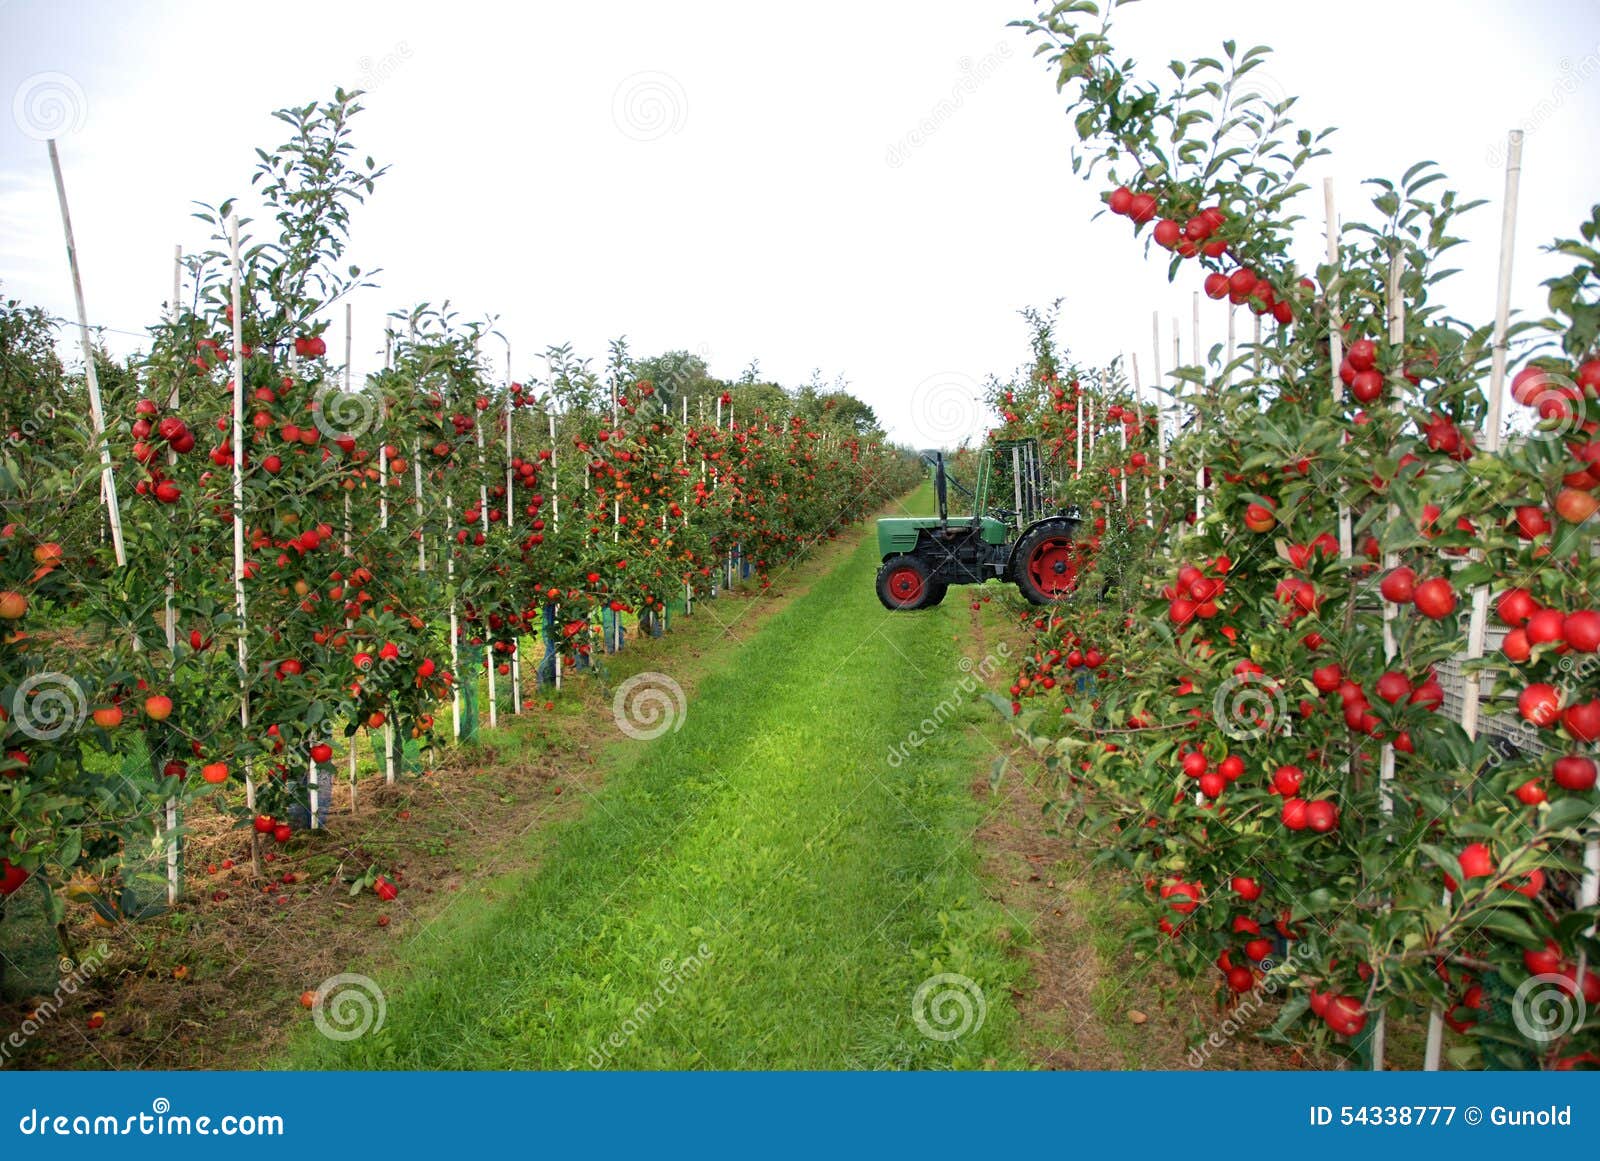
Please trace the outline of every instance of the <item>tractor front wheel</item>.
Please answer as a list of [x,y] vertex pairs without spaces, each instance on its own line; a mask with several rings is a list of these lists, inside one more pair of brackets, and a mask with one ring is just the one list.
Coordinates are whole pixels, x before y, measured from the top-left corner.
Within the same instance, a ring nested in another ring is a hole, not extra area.
[[944,587],[932,581],[930,569],[922,559],[916,556],[901,554],[886,559],[878,570],[876,587],[879,598],[885,608],[896,611],[915,610],[937,603],[935,592],[942,599]]
[[1014,557],[1013,578],[1023,596],[1031,603],[1038,605],[1053,603],[1064,599],[1075,589],[1077,577],[1077,551],[1068,528],[1048,523],[1036,527],[1027,533],[1018,546]]

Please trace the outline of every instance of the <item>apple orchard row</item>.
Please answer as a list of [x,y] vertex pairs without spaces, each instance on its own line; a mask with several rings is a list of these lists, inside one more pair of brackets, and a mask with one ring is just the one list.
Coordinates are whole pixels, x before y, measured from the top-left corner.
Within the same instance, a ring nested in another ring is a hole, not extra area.
[[[427,307],[389,320],[386,366],[358,385],[328,354],[330,308],[363,279],[343,258],[350,212],[383,171],[352,166],[348,138],[356,96],[339,92],[333,101],[284,111],[295,135],[260,163],[257,187],[276,237],[241,240],[236,264],[225,229],[238,207],[226,202],[200,215],[216,232],[217,247],[189,261],[186,295],[151,332],[151,351],[123,367],[98,359],[108,467],[87,424],[83,384],[63,375],[40,315],[8,305],[6,334],[34,332],[29,359],[8,360],[6,494],[0,560],[5,757],[0,763],[0,891],[9,896],[35,873],[53,887],[86,876],[111,879],[158,835],[171,846],[196,799],[210,798],[251,834],[288,840],[285,817],[337,783],[336,746],[372,733],[390,756],[407,739],[432,740],[465,682],[557,681],[599,651],[601,614],[660,619],[711,594],[735,553],[762,585],[790,559],[914,484],[920,467],[856,417],[866,410],[844,391],[788,395],[771,386],[712,381],[692,359],[652,381],[618,342],[602,371],[556,348],[547,381],[526,387],[490,371],[486,350],[500,341],[488,328]],[[104,501],[104,476],[116,485],[115,522]]]
[[[1600,479],[1600,208],[1555,250],[1572,270],[1548,282],[1548,317],[1511,326],[1460,323],[1437,301],[1465,203],[1429,164],[1369,185],[1370,206],[1333,232],[1325,260],[1296,265],[1293,201],[1327,134],[1298,128],[1246,80],[1265,49],[1171,64],[1171,84],[1152,83],[1118,62],[1094,6],[1071,3],[1024,25],[1046,41],[1075,123],[1079,172],[1100,177],[1108,227],[1124,216],[1176,280],[1194,274],[1196,295],[1227,303],[1229,338],[1167,376],[1172,402],[1158,409],[1129,387],[1122,366],[1091,371],[1036,337],[1031,372],[995,392],[1001,437],[1035,434],[1054,456],[1050,474],[1087,515],[1075,607],[1029,614],[1034,644],[1011,689],[1014,722],[1058,776],[1063,821],[1096,838],[1149,918],[1136,947],[1214,985],[1225,1007],[1270,990],[1269,1040],[1312,1041],[1367,1065],[1576,1068],[1600,1065],[1599,813],[1595,748],[1600,739],[1600,568],[1595,557]],[[1497,398],[1505,398],[1514,435],[1504,439]]]

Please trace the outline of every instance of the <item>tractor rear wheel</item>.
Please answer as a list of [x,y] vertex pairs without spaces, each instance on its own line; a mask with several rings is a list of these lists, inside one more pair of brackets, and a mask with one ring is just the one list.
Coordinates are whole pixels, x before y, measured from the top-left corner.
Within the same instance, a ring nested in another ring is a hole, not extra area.
[[1018,546],[1014,558],[1013,579],[1024,597],[1031,603],[1038,605],[1053,603],[1064,599],[1075,589],[1078,569],[1077,551],[1067,526],[1046,523],[1039,525],[1028,532]]
[[[886,559],[878,571],[876,587],[880,601],[888,610],[901,611],[920,609],[936,603],[935,592],[943,587],[932,581],[930,567],[920,558],[912,555],[900,554]],[[939,591],[938,596],[942,598],[943,592]]]

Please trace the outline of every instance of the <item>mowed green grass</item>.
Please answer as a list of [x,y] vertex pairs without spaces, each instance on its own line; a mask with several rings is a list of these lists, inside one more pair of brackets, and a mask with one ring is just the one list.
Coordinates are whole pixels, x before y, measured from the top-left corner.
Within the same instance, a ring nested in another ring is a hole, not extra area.
[[[404,968],[379,979],[388,1007],[382,1029],[348,1042],[333,1042],[310,1029],[295,1043],[290,1066],[327,1068],[860,1068],[1020,1066],[1009,992],[1023,968],[1003,947],[1020,935],[983,893],[968,832],[978,819],[969,784],[994,753],[973,728],[993,711],[958,690],[961,600],[918,614],[887,614],[872,591],[877,555],[869,526],[858,550],[730,654],[731,665],[700,680],[679,730],[647,743],[622,738],[604,759],[611,767],[605,787],[550,845],[539,866],[456,903],[411,945]],[[954,1040],[927,1037],[913,1016],[914,994],[925,979],[946,971],[966,977],[982,991],[982,1006],[964,984],[925,1010],[935,1033],[969,1027]],[[896,766],[889,750],[953,695],[961,701],[952,718]]]

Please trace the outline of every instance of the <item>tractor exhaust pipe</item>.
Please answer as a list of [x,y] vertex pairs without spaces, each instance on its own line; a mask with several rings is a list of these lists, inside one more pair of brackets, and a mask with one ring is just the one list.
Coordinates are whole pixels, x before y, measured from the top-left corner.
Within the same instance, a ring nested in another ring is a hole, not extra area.
[[947,481],[942,451],[936,454],[934,479],[938,508],[938,514],[941,526],[946,526],[948,522],[947,491]]

